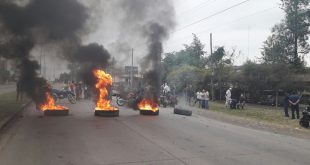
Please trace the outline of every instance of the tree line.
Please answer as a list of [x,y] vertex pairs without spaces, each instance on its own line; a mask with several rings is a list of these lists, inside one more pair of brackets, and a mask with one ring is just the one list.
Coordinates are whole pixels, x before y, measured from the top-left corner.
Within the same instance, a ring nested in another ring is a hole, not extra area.
[[241,66],[234,66],[234,60],[238,53],[234,50],[229,51],[224,47],[219,45],[216,49],[212,54],[208,54],[205,50],[204,45],[194,33],[193,40],[189,45],[185,44],[182,50],[165,54],[162,60],[162,64],[163,72],[161,77],[163,82],[167,82],[175,86],[177,92],[181,92],[185,89],[187,85],[193,85],[195,89],[208,89],[210,92],[212,85],[214,89],[214,97],[220,100],[224,98],[225,91],[230,85],[242,92],[246,92],[255,99],[259,91],[266,90],[274,90],[276,96],[279,90],[289,91],[292,90],[298,90],[300,91],[307,90],[307,82],[306,78],[310,71],[306,63],[305,58],[310,52],[309,40],[310,12],[309,0],[281,0],[280,8],[285,12],[285,17],[277,24],[272,29],[270,35],[262,45],[261,58],[257,61],[247,61]]

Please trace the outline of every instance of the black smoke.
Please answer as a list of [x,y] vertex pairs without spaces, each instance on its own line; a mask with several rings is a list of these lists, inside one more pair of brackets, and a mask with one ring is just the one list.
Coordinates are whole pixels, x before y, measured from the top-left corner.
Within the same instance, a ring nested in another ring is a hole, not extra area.
[[107,65],[110,56],[104,47],[97,44],[90,44],[85,46],[81,44],[81,35],[87,32],[87,22],[90,18],[90,10],[77,0],[31,0],[23,6],[14,1],[4,0],[0,0],[0,32],[3,34],[0,39],[0,56],[18,61],[20,73],[19,81],[22,83],[23,89],[36,103],[42,103],[44,100],[45,92],[48,92],[49,86],[46,81],[38,76],[37,72],[40,67],[38,63],[31,57],[31,52],[36,45],[47,44],[59,44],[65,53],[64,58],[70,61],[75,61],[89,67],[93,67],[100,64]]
[[129,31],[134,34],[139,34],[139,36],[144,43],[141,47],[145,48],[145,54],[140,62],[140,66],[143,71],[143,77],[145,85],[148,86],[148,91],[150,92],[144,93],[145,97],[152,98],[157,102],[159,97],[161,82],[160,83],[161,67],[161,62],[163,50],[163,42],[168,39],[169,35],[175,27],[175,13],[172,0],[160,1],[162,0],[154,0],[150,1],[144,0],[123,0],[121,4],[122,8],[125,13],[126,17],[125,16],[122,22],[124,28],[128,28],[129,30],[124,29],[124,31]]

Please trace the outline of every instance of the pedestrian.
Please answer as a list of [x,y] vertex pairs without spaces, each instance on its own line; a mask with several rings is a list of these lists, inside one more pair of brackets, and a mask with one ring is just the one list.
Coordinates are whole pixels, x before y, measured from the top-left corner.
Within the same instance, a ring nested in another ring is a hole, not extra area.
[[245,104],[245,100],[246,100],[243,94],[241,94],[239,100],[237,104],[237,109],[241,109],[239,108],[244,109]]
[[196,97],[195,106],[198,101],[198,107],[201,108],[202,108],[202,96],[201,98],[202,94],[202,91],[201,93],[199,89],[196,93]]
[[286,92],[285,95],[283,102],[284,107],[285,117],[289,117],[289,111],[288,113],[289,103],[289,95],[290,97],[289,93]]
[[76,87],[74,81],[72,81],[69,86],[71,92],[74,93],[74,94],[76,97],[75,88]]
[[230,105],[231,99],[231,92],[232,88],[231,87],[226,91],[225,97],[226,99],[225,106],[227,109]]
[[298,120],[300,115],[299,112],[299,107],[300,97],[296,94],[298,93],[294,91],[293,93],[292,91],[292,95],[289,96],[289,102],[291,106],[292,119],[295,119],[295,111],[296,113],[297,118]]
[[206,90],[204,93],[204,103],[205,107],[204,108],[208,110],[209,108],[209,103],[208,105],[209,97],[209,92]]
[[16,84],[16,91],[17,95],[16,96],[16,101],[22,101],[23,95],[23,86],[21,80],[18,80]]
[[194,96],[194,91],[192,85],[188,85],[190,86],[187,88],[187,101],[190,106],[191,104],[192,99]]

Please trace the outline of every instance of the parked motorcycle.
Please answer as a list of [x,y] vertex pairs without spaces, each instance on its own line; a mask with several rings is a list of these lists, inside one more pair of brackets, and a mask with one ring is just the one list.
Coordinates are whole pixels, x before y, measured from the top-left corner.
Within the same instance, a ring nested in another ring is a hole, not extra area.
[[125,97],[127,98],[123,98],[120,96],[118,96],[116,100],[117,105],[122,106],[128,105],[127,106],[132,108],[136,110],[138,109],[137,106],[137,105],[139,98],[138,96],[131,92]]
[[52,94],[55,100],[55,102],[60,99],[66,99],[66,97],[71,104],[75,104],[76,102],[76,97],[74,93],[70,91],[64,90],[62,90],[52,89]]
[[176,107],[174,106],[178,103],[177,96],[173,95],[169,93],[167,94],[162,94],[160,97],[160,105],[162,105],[164,107],[170,106],[171,107]]
[[302,113],[302,118],[301,118],[299,123],[300,125],[301,126],[307,128],[309,128],[310,118],[310,107],[307,107]]

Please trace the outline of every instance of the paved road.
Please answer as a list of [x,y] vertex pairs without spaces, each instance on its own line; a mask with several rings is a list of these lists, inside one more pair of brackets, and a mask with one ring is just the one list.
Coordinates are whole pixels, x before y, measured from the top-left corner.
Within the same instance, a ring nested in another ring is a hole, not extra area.
[[159,117],[139,116],[134,110],[121,109],[121,116],[117,118],[102,118],[93,116],[92,102],[84,101],[70,107],[72,115],[65,117],[42,117],[40,112],[35,111],[33,106],[29,107],[25,113],[24,117],[12,125],[10,129],[2,136],[0,143],[0,165],[7,165],[119,165],[182,165],[186,164],[201,165],[260,165],[264,164],[283,165],[309,165],[310,159],[310,140],[301,139],[235,126],[199,116],[185,117],[172,114],[172,109],[161,109]]
[[2,94],[12,92],[16,90],[16,85],[14,84],[11,84],[7,85],[0,85],[0,94]]

